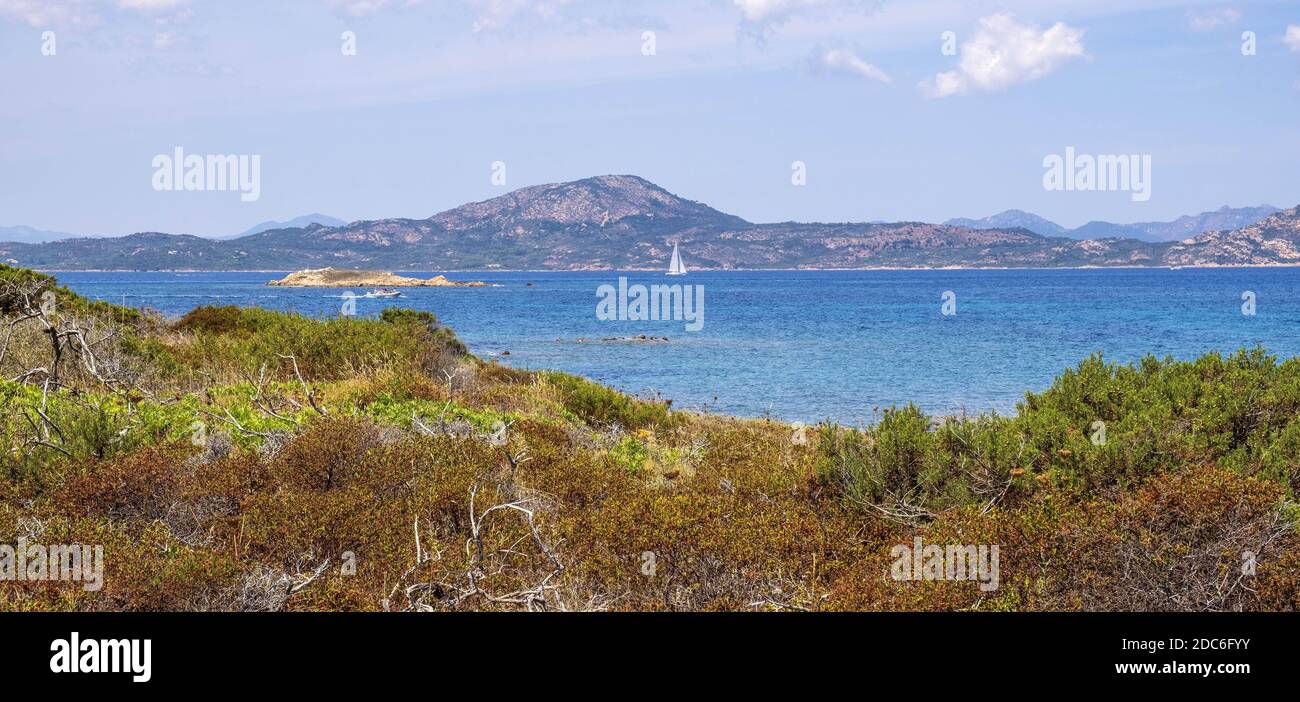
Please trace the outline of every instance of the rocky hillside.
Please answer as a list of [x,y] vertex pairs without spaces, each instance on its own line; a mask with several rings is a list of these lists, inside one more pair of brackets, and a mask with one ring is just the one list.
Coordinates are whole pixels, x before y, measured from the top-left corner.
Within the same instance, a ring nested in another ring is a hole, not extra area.
[[1226,206],[1214,211],[1184,216],[1169,222],[1148,222],[1131,225],[1146,232],[1149,236],[1162,241],[1177,241],[1197,236],[1212,231],[1237,229],[1254,224],[1280,211],[1277,207],[1266,205],[1255,207],[1233,208]]
[[328,267],[397,270],[553,269],[562,270],[666,268],[674,242],[680,245],[687,265],[693,269],[786,268],[1252,265],[1296,262],[1295,210],[1285,211],[1237,231],[1207,233],[1191,243],[1146,242],[1122,236],[1084,240],[1042,235],[1020,226],[979,227],[913,222],[889,223],[794,223],[756,224],[675,195],[636,176],[602,176],[572,182],[523,188],[489,200],[468,204],[427,218],[360,221],[333,227],[318,224],[270,230],[222,242],[192,236],[146,233],[117,238],[84,238],[38,244],[0,243],[0,261],[49,270],[287,270]]
[[1173,244],[1165,254],[1164,259],[1167,264],[1180,266],[1300,264],[1300,206],[1271,215],[1256,223],[1239,229],[1208,232],[1196,238]]
[[608,175],[573,182],[526,187],[487,201],[468,204],[432,217],[430,221],[448,230],[457,230],[486,227],[507,232],[533,229],[537,227],[589,227],[604,228],[623,224],[652,222],[669,223],[679,228],[700,225],[742,227],[750,225],[743,219],[722,213],[701,203],[683,199],[639,177]]

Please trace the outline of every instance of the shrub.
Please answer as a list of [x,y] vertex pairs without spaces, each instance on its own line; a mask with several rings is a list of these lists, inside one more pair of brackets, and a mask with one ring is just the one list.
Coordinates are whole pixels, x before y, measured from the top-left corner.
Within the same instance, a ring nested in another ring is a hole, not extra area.
[[625,436],[609,450],[609,454],[615,463],[632,475],[639,475],[644,467],[649,454],[645,445],[632,436]]
[[251,333],[251,329],[241,327],[241,321],[244,317],[240,307],[232,306],[204,306],[195,308],[183,316],[173,324],[174,328],[181,331],[223,335],[229,335],[239,333],[246,335]]
[[112,521],[151,521],[163,517],[175,499],[182,477],[178,468],[193,448],[172,444],[145,448],[116,460],[90,460],[83,469],[66,480],[54,500],[71,516],[100,516]]
[[57,314],[69,314],[101,318],[124,324],[134,324],[144,321],[145,316],[140,310],[96,300],[89,300],[58,284],[54,277],[27,269],[0,264],[0,316],[12,316],[20,310],[21,301],[15,293],[19,290],[28,290],[35,294],[37,304],[42,293],[50,291],[55,294],[55,310]]
[[546,373],[544,378],[560,390],[564,407],[589,425],[604,427],[616,424],[624,428],[633,430],[654,426],[671,427],[678,421],[665,404],[635,399],[605,386],[574,376],[562,373]]

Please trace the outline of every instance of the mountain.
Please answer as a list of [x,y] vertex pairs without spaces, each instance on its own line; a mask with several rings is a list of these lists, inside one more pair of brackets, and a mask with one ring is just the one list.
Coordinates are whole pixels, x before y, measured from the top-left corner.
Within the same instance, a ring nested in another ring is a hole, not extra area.
[[976,229],[1011,228],[1019,227],[1046,237],[1062,237],[1079,240],[1118,238],[1128,238],[1143,241],[1157,241],[1138,225],[1125,225],[1102,221],[1093,221],[1073,229],[1069,229],[1035,214],[1013,209],[980,219],[956,218],[947,220],[945,224],[968,227]]
[[1094,220],[1069,231],[1068,236],[1074,239],[1093,239],[1128,238],[1145,241],[1152,241],[1144,230],[1134,225],[1126,225]]
[[944,224],[978,229],[1013,228],[1019,227],[1044,236],[1068,236],[1068,230],[1060,225],[1034,214],[1020,210],[1012,209],[980,219],[956,218],[947,220]]
[[[80,237],[36,244],[0,243],[0,262],[56,270],[158,270],[181,269],[203,270],[248,269],[248,266],[231,266],[221,265],[230,259],[219,253],[224,242],[193,236],[148,232],[119,237]],[[184,265],[167,265],[174,261],[186,261]]]
[[0,227],[0,242],[40,243],[75,237],[74,234],[41,230],[26,226],[18,226]]
[[1255,223],[1238,229],[1208,232],[1192,239],[1172,244],[1165,255],[1165,260],[1169,265],[1184,266],[1300,264],[1300,206],[1270,215]]
[[[328,227],[334,227],[348,224],[345,221],[318,213],[313,213],[282,222],[272,221],[264,222],[236,235],[208,237],[219,240],[231,240],[275,229],[298,228],[316,224]],[[39,230],[28,226],[12,226],[10,227],[0,227],[0,242],[35,244],[75,238],[101,238],[68,233]]]
[[1146,232],[1151,239],[1157,241],[1178,241],[1194,237],[1209,231],[1239,229],[1256,223],[1271,215],[1281,211],[1278,207],[1266,205],[1255,207],[1232,208],[1225,206],[1216,211],[1204,212],[1197,215],[1187,215],[1170,222],[1154,222],[1138,223],[1131,225]]
[[1044,236],[1062,236],[1074,239],[1128,238],[1151,242],[1177,241],[1194,237],[1209,231],[1235,229],[1247,226],[1279,211],[1276,207],[1264,205],[1256,207],[1233,208],[1225,206],[1215,211],[1183,216],[1169,222],[1140,222],[1126,225],[1103,221],[1092,221],[1071,230],[1037,215],[1019,210],[1009,210],[981,219],[957,218],[946,220],[946,224],[980,229],[1020,227]]
[[305,227],[312,224],[318,224],[328,227],[335,227],[345,225],[346,221],[318,213],[313,213],[294,218],[286,221],[269,221],[263,222],[237,235],[229,237],[213,237],[217,238],[238,238],[274,229],[297,228]]
[[597,270],[620,269],[665,269],[674,243],[679,244],[690,269],[789,268],[1235,265],[1295,262],[1297,210],[1282,211],[1246,228],[1205,233],[1190,243],[1147,242],[1131,237],[1080,240],[1039,234],[1021,226],[984,228],[917,222],[877,223],[754,223],[673,194],[639,177],[610,175],[563,183],[527,187],[421,219],[387,219],[328,226],[317,223],[268,230],[230,240],[146,232],[118,238],[80,238],[38,244],[0,244],[0,260],[39,269],[184,270],[292,270],[324,267],[418,271],[513,269]]

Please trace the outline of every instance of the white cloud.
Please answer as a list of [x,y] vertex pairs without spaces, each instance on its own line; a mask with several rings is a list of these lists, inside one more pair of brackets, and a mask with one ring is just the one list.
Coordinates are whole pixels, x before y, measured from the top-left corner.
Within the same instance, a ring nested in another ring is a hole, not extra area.
[[749,23],[757,25],[779,24],[799,13],[809,13],[817,11],[849,13],[881,8],[885,0],[732,0],[734,5],[740,9],[744,20]]
[[0,17],[8,17],[24,21],[35,27],[52,27],[72,25],[98,25],[105,19],[100,13],[111,16],[115,9],[139,12],[161,20],[184,13],[178,11],[187,10],[190,0],[0,0]]
[[332,9],[343,14],[354,17],[362,17],[371,15],[381,10],[388,4],[388,0],[326,0]]
[[1288,25],[1284,40],[1291,51],[1300,53],[1300,25]]
[[518,15],[524,13],[534,13],[543,18],[552,18],[562,6],[569,4],[572,0],[467,0],[477,13],[472,27],[475,32],[498,29],[507,24]]
[[1020,22],[1010,13],[998,13],[980,19],[972,37],[961,45],[959,63],[955,70],[938,73],[933,80],[921,83],[922,90],[931,97],[943,97],[975,91],[993,91],[1046,76],[1069,60],[1086,56],[1082,40],[1083,31],[1058,22],[1044,31],[1034,25]]
[[1189,11],[1188,16],[1189,27],[1194,31],[1207,31],[1220,26],[1233,24],[1240,20],[1242,14],[1235,8],[1228,7],[1198,11]]
[[123,8],[149,13],[156,13],[167,12],[181,8],[188,3],[188,0],[118,0],[118,5]]
[[820,59],[821,65],[830,69],[849,73],[870,79],[888,83],[892,80],[890,76],[874,65],[864,60],[851,51],[844,49],[829,49],[822,52]]
[[830,4],[833,0],[734,0],[734,4],[741,9],[747,21],[756,22],[773,19],[783,16],[799,9]]
[[405,8],[421,4],[424,0],[324,0],[327,5],[335,12],[342,15],[359,18],[374,15],[391,7]]
[[88,2],[80,0],[0,0],[0,15],[26,22],[31,26],[44,28],[56,26],[97,24],[100,19]]

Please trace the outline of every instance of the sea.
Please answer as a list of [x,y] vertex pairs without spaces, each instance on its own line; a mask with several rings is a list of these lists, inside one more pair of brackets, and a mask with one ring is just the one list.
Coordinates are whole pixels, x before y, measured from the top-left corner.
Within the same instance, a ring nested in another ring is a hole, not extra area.
[[[157,311],[175,318],[200,305],[254,306],[329,318],[345,312],[371,318],[390,305],[431,311],[458,334],[475,355],[517,368],[565,370],[640,396],[673,400],[673,407],[748,417],[863,425],[875,422],[884,408],[912,403],[931,414],[1013,413],[1026,392],[1046,390],[1058,374],[1096,352],[1113,361],[1132,363],[1149,354],[1180,359],[1261,346],[1282,358],[1300,355],[1300,268],[1223,268],[1215,269],[1067,269],[787,271],[696,271],[672,278],[659,271],[446,273],[451,280],[486,282],[488,287],[403,288],[400,298],[356,298],[367,290],[267,287],[288,272],[55,272],[59,281],[82,295]],[[656,285],[679,285],[692,301],[703,298],[703,315],[692,323],[668,304],[651,319],[641,319],[628,297]],[[619,310],[619,287],[628,291]]]

